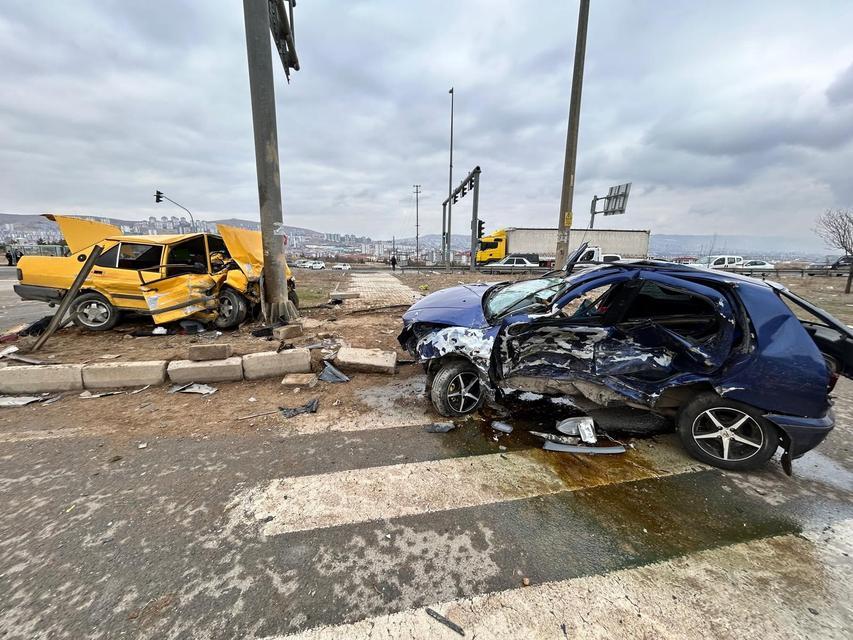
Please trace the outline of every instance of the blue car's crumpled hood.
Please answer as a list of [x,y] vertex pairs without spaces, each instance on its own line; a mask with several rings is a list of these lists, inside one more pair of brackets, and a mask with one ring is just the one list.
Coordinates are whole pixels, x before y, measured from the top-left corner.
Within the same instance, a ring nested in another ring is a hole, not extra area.
[[488,324],[485,318],[482,305],[482,298],[485,292],[494,285],[482,284],[473,284],[456,286],[433,293],[423,298],[411,306],[403,316],[404,327],[414,322],[424,322],[469,327],[484,327]]

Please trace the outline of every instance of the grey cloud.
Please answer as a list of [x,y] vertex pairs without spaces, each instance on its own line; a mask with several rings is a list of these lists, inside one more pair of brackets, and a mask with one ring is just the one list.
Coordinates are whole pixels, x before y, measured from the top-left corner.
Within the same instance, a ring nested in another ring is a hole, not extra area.
[[[387,0],[298,2],[296,34],[302,68],[286,86],[279,67],[275,67],[285,214],[293,225],[386,237],[411,235],[415,221],[411,184],[422,183],[421,222],[424,234],[440,228],[440,204],[447,190],[449,86],[457,86],[454,182],[478,163],[482,168],[481,210],[489,228],[507,225],[551,226],[557,221],[577,5],[556,0],[533,3],[522,11],[515,0],[416,3]],[[850,3],[838,1],[807,7],[793,0],[775,3],[772,14],[755,2],[682,3],[662,9],[657,1],[603,0],[593,3],[582,114],[575,211],[586,211],[590,197],[615,182],[635,181],[628,216],[601,224],[655,228],[660,232],[726,232],[736,219],[748,233],[773,225],[788,233],[808,233],[811,216],[826,207],[853,204],[847,169],[853,162],[853,74],[824,43],[845,41],[853,13]],[[155,187],[169,192],[204,218],[258,215],[241,3],[223,0],[195,3],[77,0],[73,3],[8,2],[0,18],[0,184],[1,210],[27,212],[53,210],[135,217],[167,213],[151,201]],[[469,202],[454,208],[455,230],[466,230]],[[746,197],[760,209],[740,216]]]

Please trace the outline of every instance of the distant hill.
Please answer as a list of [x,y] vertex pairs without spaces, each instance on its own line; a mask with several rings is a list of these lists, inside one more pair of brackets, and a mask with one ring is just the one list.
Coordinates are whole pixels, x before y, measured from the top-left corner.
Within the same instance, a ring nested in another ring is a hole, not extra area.
[[[419,241],[420,247],[428,249],[433,248],[440,248],[441,244],[441,234],[428,234],[419,236]],[[462,250],[470,248],[470,236],[459,234],[452,234],[451,241],[452,248]],[[404,238],[396,238],[397,243],[403,245],[415,245],[415,236]]]

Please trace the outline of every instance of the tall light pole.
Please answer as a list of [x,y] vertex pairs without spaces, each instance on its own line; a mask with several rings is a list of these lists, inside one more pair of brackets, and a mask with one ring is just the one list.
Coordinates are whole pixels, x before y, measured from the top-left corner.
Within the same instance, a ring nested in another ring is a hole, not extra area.
[[414,191],[416,198],[416,219],[415,223],[416,231],[416,252],[415,259],[417,263],[419,260],[419,194],[421,191],[421,185],[417,184],[413,185]]
[[450,127],[450,143],[449,166],[448,194],[447,213],[447,225],[445,241],[445,254],[444,258],[446,267],[450,265],[452,255],[451,242],[452,235],[451,226],[452,193],[453,155],[453,136],[454,114],[454,89],[452,86],[449,91],[451,98]]
[[573,195],[575,180],[579,122],[583,79],[590,0],[580,0],[579,12],[569,112],[565,158],[558,226],[558,236],[555,265],[558,269],[564,265],[568,254],[568,235],[572,222]]

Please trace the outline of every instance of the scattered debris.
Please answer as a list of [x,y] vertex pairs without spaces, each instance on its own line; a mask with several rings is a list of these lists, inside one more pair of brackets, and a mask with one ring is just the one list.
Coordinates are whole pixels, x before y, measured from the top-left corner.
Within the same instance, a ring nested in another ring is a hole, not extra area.
[[275,327],[280,325],[273,326],[269,326],[261,327],[250,332],[253,337],[270,338],[273,336],[273,331]]
[[457,424],[450,422],[446,422],[444,423],[433,423],[425,426],[424,429],[426,432],[433,433],[446,433],[453,430],[457,428]]
[[557,424],[556,429],[561,433],[572,436],[580,436],[583,441],[589,444],[595,444],[597,440],[595,433],[594,419],[588,416],[575,417],[564,419]]
[[0,396],[0,407],[18,407],[41,401],[43,399],[39,396]]
[[303,331],[302,325],[298,323],[294,323],[276,327],[272,329],[272,335],[275,339],[282,340],[290,339],[299,337],[302,335]]
[[22,336],[40,336],[47,328],[53,318],[53,314],[43,317],[18,331],[17,335]]
[[162,326],[157,326],[159,327],[156,327],[152,330],[150,335],[167,335],[168,333],[167,329],[166,328]]
[[109,396],[125,394],[125,391],[109,391],[94,393],[88,390],[84,390],[84,391],[80,393],[78,397],[85,399],[91,399]]
[[168,391],[168,393],[174,393],[178,392],[183,393],[189,393],[194,394],[207,395],[215,393],[217,390],[216,388],[206,384],[196,383],[189,383],[182,385],[173,385]]
[[52,404],[56,402],[62,398],[64,394],[58,394],[58,395],[46,398],[42,403],[42,405],[47,405]]
[[41,365],[46,364],[44,361],[18,354],[19,347],[14,345],[4,348],[0,353],[0,358],[4,358],[22,363],[34,365]]
[[107,461],[110,463],[114,463],[119,461],[123,459],[123,456],[119,455],[114,455]]
[[505,422],[499,421],[493,421],[491,424],[492,429],[508,434],[513,432],[513,426]]
[[284,376],[281,382],[282,385],[287,386],[300,387],[305,386],[312,389],[317,383],[319,377],[315,374],[309,373],[292,373]]
[[565,444],[554,442],[549,440],[545,442],[543,449],[548,451],[583,454],[620,454],[626,451],[625,447],[620,445],[614,446],[596,447],[590,446]]
[[134,395],[142,392],[146,390],[152,386],[150,384],[142,387],[133,391],[129,392],[130,395]]
[[318,376],[319,380],[332,383],[350,382],[350,378],[333,365],[327,361],[324,361],[325,366],[323,370]]
[[97,357],[100,359],[109,360],[120,358],[122,356],[119,354],[103,354]]
[[295,348],[295,347],[294,343],[290,342],[280,342],[280,343],[276,350],[276,354],[286,350],[290,350]]
[[291,408],[284,407],[280,407],[279,410],[283,417],[288,418],[294,417],[301,414],[310,413],[316,413],[319,406],[319,398],[314,398],[303,405]]
[[206,331],[205,326],[199,322],[194,320],[181,320],[179,323],[182,328],[188,333],[202,333]]
[[530,579],[527,577],[523,577],[522,581],[522,585],[526,587],[530,585]]
[[274,414],[279,413],[278,409],[274,410],[252,414],[236,418],[237,421],[247,420]]
[[338,304],[342,301],[348,299],[355,299],[360,297],[360,293],[351,291],[330,291],[330,297],[332,304]]
[[13,345],[5,348],[1,351],[0,352],[0,358],[6,357],[18,351],[19,351],[19,347]]
[[577,445],[580,441],[579,437],[575,437],[559,435],[549,433],[534,431],[530,431],[529,433],[534,436],[539,437],[545,440],[556,443],[568,445]]
[[429,607],[425,608],[425,610],[428,615],[457,633],[462,636],[466,635],[465,634],[464,630],[458,625]]
[[140,443],[137,447],[139,449],[146,449],[148,445],[146,444],[148,443],[142,442],[144,443]]

